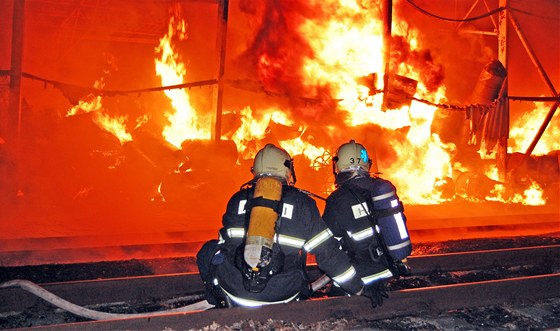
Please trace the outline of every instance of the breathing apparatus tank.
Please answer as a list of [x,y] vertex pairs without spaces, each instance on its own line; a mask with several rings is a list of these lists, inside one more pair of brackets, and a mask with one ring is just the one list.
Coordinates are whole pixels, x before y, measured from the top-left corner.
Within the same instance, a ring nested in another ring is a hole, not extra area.
[[404,259],[410,255],[412,251],[412,246],[406,224],[406,218],[403,212],[403,206],[396,193],[394,186],[387,181],[380,181],[372,195],[371,201],[374,215],[377,220],[377,226],[386,246],[388,254],[396,261]]
[[278,216],[278,207],[280,203],[282,192],[282,184],[276,177],[262,177],[257,180],[254,191],[246,240],[244,251],[244,258],[246,263],[255,271],[269,264],[272,256],[272,249]]
[[253,198],[250,203],[249,222],[243,250],[243,259],[247,268],[242,268],[244,286],[246,290],[256,293],[261,291],[265,288],[269,278],[282,269],[284,260],[281,252],[274,252],[273,247],[277,223],[281,210],[282,189],[284,184],[291,185],[295,184],[295,176],[292,159],[286,151],[272,144],[268,144],[255,155],[254,165],[251,169],[255,179]]

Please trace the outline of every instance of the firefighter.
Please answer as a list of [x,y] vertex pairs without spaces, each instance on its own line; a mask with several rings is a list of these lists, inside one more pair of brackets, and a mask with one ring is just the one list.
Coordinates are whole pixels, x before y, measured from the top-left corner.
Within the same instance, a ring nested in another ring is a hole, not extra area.
[[379,177],[375,157],[372,159],[363,145],[351,140],[338,148],[332,159],[332,163],[336,189],[327,198],[324,211],[322,217],[336,238],[340,241],[342,249],[347,253],[366,287],[364,291],[370,291],[369,296],[374,307],[382,304],[384,298],[388,297],[386,291],[386,283],[391,278],[409,274],[409,268],[403,261],[411,252],[411,244],[407,229],[402,202],[398,198],[395,186],[389,181]]
[[286,151],[272,144],[268,144],[256,154],[252,168],[253,178],[229,199],[222,221],[223,226],[219,231],[219,239],[207,241],[197,254],[197,265],[206,289],[206,298],[209,303],[219,307],[246,306],[251,307],[281,303],[307,298],[310,294],[310,282],[305,271],[307,253],[313,254],[320,269],[326,273],[349,295],[361,293],[363,285],[347,255],[339,249],[339,244],[321,218],[320,213],[314,200],[294,186],[296,178],[292,159]]

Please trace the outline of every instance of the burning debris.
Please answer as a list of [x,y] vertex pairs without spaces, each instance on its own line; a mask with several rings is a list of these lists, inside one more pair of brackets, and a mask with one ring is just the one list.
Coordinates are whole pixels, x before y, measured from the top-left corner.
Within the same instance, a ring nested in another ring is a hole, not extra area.
[[[190,35],[208,32],[192,29],[179,5],[171,8],[166,32],[153,49],[155,77],[162,83],[166,105],[143,106],[144,113],[135,117],[121,104],[120,114],[103,102],[111,96],[99,95],[109,78],[105,76],[94,84],[94,94],[79,99],[62,120],[69,125],[82,116],[113,137],[109,147],[75,146],[86,151],[68,150],[59,153],[75,155],[79,162],[72,161],[68,171],[77,173],[74,198],[83,198],[101,188],[126,199],[157,200],[177,205],[185,205],[199,200],[203,192],[217,198],[214,186],[234,188],[238,185],[237,179],[248,170],[246,163],[259,148],[270,142],[277,144],[295,156],[302,184],[319,194],[326,194],[331,188],[329,159],[332,148],[350,137],[363,141],[376,151],[379,172],[396,184],[406,204],[436,204],[455,199],[489,200],[544,205],[548,199],[556,199],[558,182],[558,143],[542,138],[537,156],[519,158],[524,149],[517,142],[534,135],[525,132],[527,119],[509,123],[509,111],[501,99],[507,72],[501,63],[495,60],[485,65],[466,105],[449,105],[446,86],[449,80],[440,57],[426,46],[422,33],[396,11],[392,31],[390,64],[383,63],[383,21],[378,2],[331,1],[324,3],[303,1],[255,3],[241,0],[231,11],[246,21],[244,46],[239,43],[232,47],[226,63],[223,83],[228,97],[217,114],[212,109],[218,106],[207,98],[216,91],[215,80],[197,86],[211,86],[212,91],[201,95],[181,85],[191,80],[193,68],[189,67],[189,58],[197,55],[181,51],[181,45],[189,42]],[[498,174],[494,145],[510,133],[508,145],[516,148],[507,151],[507,168],[516,168],[505,180]],[[390,75],[385,93],[383,75],[387,66]],[[56,143],[63,145],[73,137],[68,133]],[[526,194],[527,190],[537,190],[540,200]],[[98,177],[114,185],[95,183]],[[219,119],[222,124],[221,130],[212,127]],[[98,131],[88,139],[102,139]],[[534,114],[534,118],[542,118],[542,113],[535,110]],[[151,88],[138,92],[155,93]],[[559,129],[555,123],[552,138]]]

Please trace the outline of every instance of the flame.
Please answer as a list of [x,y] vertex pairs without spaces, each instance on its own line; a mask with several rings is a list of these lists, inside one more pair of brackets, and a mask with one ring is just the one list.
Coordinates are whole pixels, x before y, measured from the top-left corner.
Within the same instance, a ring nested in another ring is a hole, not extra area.
[[[356,125],[365,123],[364,112],[369,110],[373,107],[366,107],[363,101],[369,94],[369,90],[357,82],[357,78],[373,73],[381,72],[383,68],[383,51],[382,26],[381,21],[374,17],[372,11],[362,10],[355,1],[346,1],[338,4],[335,15],[329,16],[329,19],[311,20],[306,20],[299,29],[302,35],[309,43],[315,56],[304,59],[302,69],[304,82],[312,95],[318,94],[314,87],[328,85],[332,92],[334,98],[339,100],[340,110],[346,112],[348,116],[345,121],[347,125]],[[359,109],[363,110],[356,115],[361,117],[361,121],[352,117]],[[377,106],[381,104],[381,94],[375,98]],[[383,81],[378,79],[375,83],[379,84]]]
[[[210,118],[201,118],[191,104],[189,94],[183,89],[165,90],[165,95],[170,99],[173,110],[165,113],[166,118],[169,120],[170,124],[165,126],[162,133],[165,139],[176,147],[180,148],[182,142],[187,139],[208,139],[210,136]],[[155,59],[155,68],[157,73],[160,77],[163,86],[168,86],[181,84],[185,82],[186,71],[186,67],[173,47],[173,40],[175,36],[179,41],[187,39],[186,30],[187,26],[186,22],[180,16],[181,14],[179,6],[175,6],[168,25],[168,31],[166,35],[160,39],[160,43],[156,50],[160,57]]]
[[285,140],[280,142],[280,146],[284,149],[291,155],[302,155],[306,157],[310,162],[310,167],[314,168],[315,164],[315,160],[320,158],[327,153],[326,149],[322,147],[314,145],[308,142],[303,141],[301,137],[290,140]]
[[383,66],[382,57],[382,39],[379,33],[381,29],[377,20],[371,20],[366,23],[367,18],[362,16],[363,26],[347,17],[343,16],[341,21],[334,17],[332,21],[318,22],[307,21],[301,28],[302,34],[309,40],[315,56],[306,60],[303,65],[304,78],[307,86],[311,87],[323,85],[328,82],[336,99],[346,100],[360,100],[363,96],[363,89],[359,88],[356,78],[369,73],[380,72]]
[[112,117],[107,114],[103,113],[96,113],[92,120],[100,127],[108,131],[115,135],[119,140],[121,144],[123,144],[128,141],[132,141],[132,135],[126,131],[126,123],[129,117],[123,116]]
[[[441,200],[439,194],[433,187],[442,178],[451,177],[450,154],[456,150],[454,144],[444,144],[436,134],[431,134],[431,123],[438,108],[417,102],[397,109],[382,109],[383,95],[372,93],[372,86],[366,87],[358,83],[360,77],[374,74],[374,86],[382,86],[383,68],[383,26],[376,9],[364,10],[363,6],[354,1],[342,1],[335,4],[332,0],[330,4],[337,7],[328,18],[322,17],[318,20],[307,19],[298,29],[309,42],[314,56],[305,59],[302,69],[305,84],[308,88],[308,93],[315,93],[312,87],[328,84],[335,99],[339,100],[337,109],[345,114],[345,125],[352,126],[367,124],[374,124],[389,130],[409,128],[407,136],[401,140],[386,141],[400,154],[398,160],[382,171],[388,178],[392,180],[409,203],[436,203]],[[403,23],[394,26],[397,34],[406,34],[411,52],[421,47],[417,32]],[[435,93],[430,93],[423,82],[419,81],[416,98],[425,97],[437,102],[445,99],[445,86],[440,86]],[[420,73],[416,68],[402,61],[395,70],[397,74],[420,80]],[[313,157],[321,155],[324,150],[320,145],[314,148]],[[296,146],[301,145],[303,141],[293,142]],[[301,148],[294,148],[293,152],[301,152]]]
[[[546,200],[544,196],[544,192],[540,185],[532,180],[529,179],[531,185],[527,188],[523,190],[523,193],[513,192],[515,193],[507,195],[507,187],[502,184],[496,184],[491,193],[494,195],[486,197],[486,200],[491,201],[501,201],[507,203],[519,203],[525,205],[537,206],[546,204]],[[491,164],[485,173],[490,179],[498,180],[499,174],[497,167]]]
[[[82,99],[78,101],[78,104],[73,107],[67,112],[66,116],[68,117],[73,116],[79,114],[83,114],[91,112],[99,111],[103,108],[102,103],[102,97],[99,95],[95,95],[92,93],[85,97],[87,100]],[[94,88],[98,89],[102,89],[104,86],[103,78],[102,78],[94,82]]]
[[543,197],[543,192],[539,185],[531,180],[531,186],[522,193],[524,194],[517,194],[512,198],[512,202],[517,203],[521,203],[525,205],[530,205],[534,206],[541,205],[545,205],[546,201]]
[[513,193],[508,198],[507,190],[504,185],[497,185],[492,192],[495,196],[490,196],[485,199],[491,201],[499,201],[507,203],[514,203],[532,206],[538,206],[546,204],[546,200],[543,195],[543,191],[538,184],[532,181],[530,187],[524,190],[523,193]]
[[[257,151],[263,146],[255,145],[250,148],[252,142],[261,140],[265,138],[269,131],[269,126],[272,122],[284,125],[289,127],[294,125],[293,121],[288,118],[286,113],[274,108],[262,111],[260,111],[260,116],[254,117],[253,111],[250,107],[246,107],[240,111],[241,125],[237,130],[230,138],[235,142],[238,147],[238,151],[241,155],[243,159],[249,159],[255,156]],[[289,140],[281,140],[278,144],[292,156],[301,155],[305,156],[310,162],[311,167],[315,159],[325,154],[327,150],[322,147],[318,147],[308,142],[302,140],[301,135],[305,132],[305,126],[298,129],[300,133],[300,137]]]
[[[317,14],[305,16],[292,11],[284,22],[298,22],[288,32],[296,31],[305,44],[298,54],[292,48],[285,51],[257,47],[256,66],[264,87],[272,92],[284,92],[292,98],[297,91],[296,97],[316,99],[328,94],[327,99],[334,102],[334,111],[340,123],[324,123],[323,132],[332,138],[341,128],[372,124],[390,132],[382,143],[392,149],[397,156],[390,164],[382,164],[381,173],[398,187],[401,198],[408,204],[434,204],[445,200],[440,189],[461,165],[451,163],[458,149],[454,144],[445,142],[431,130],[437,108],[411,99],[422,99],[437,103],[446,102],[446,87],[441,83],[438,68],[431,60],[430,54],[424,50],[420,33],[401,20],[393,24],[392,53],[397,53],[398,60],[390,64],[383,63],[383,29],[377,5],[349,0],[330,0],[326,2],[311,1],[307,4]],[[259,109],[247,105],[235,110],[225,110],[226,114],[235,114],[239,120],[239,126],[221,138],[234,140],[241,158],[250,159],[271,138],[269,129],[273,122],[294,129],[296,137],[278,139],[278,144],[293,156],[302,155],[310,161],[310,167],[316,170],[314,161],[329,154],[330,141],[318,141],[305,134],[309,125],[297,117],[299,112],[276,105]],[[170,124],[163,129],[164,138],[177,147],[186,139],[206,139],[210,136],[208,115],[198,111],[191,106],[188,91],[182,90],[165,91],[174,109],[165,114]],[[167,34],[162,38],[157,49],[156,70],[164,86],[184,83],[187,70],[173,46],[173,39],[185,40],[187,26],[177,9],[170,19]],[[414,94],[407,96],[408,104],[386,107],[382,91],[385,67],[390,67],[391,74],[414,81]],[[525,191],[523,203],[538,203],[538,184]],[[504,185],[496,185],[493,195],[486,198],[512,202],[506,195]],[[282,49],[281,36],[274,34],[272,43]],[[323,110],[307,107],[302,112],[319,112]],[[542,114],[535,112],[535,118],[543,118]],[[273,9],[283,8],[278,3]]]
[[[88,100],[79,100],[78,104],[69,110],[66,115],[68,117],[79,114],[83,114],[93,112],[92,121],[98,126],[118,138],[120,143],[123,144],[128,141],[132,140],[131,134],[127,132],[126,123],[128,118],[126,115],[122,116],[112,117],[103,111],[102,97],[99,95],[90,94],[85,98]],[[103,77],[94,83],[94,87],[101,90],[104,86]]]
[[[332,97],[338,101],[336,110],[344,115],[344,125],[349,127],[366,124],[375,124],[387,130],[409,128],[405,137],[384,142],[392,147],[399,155],[398,159],[381,171],[388,179],[392,180],[398,188],[407,203],[438,203],[441,199],[440,192],[433,188],[444,178],[451,176],[450,160],[457,147],[450,143],[443,143],[439,136],[431,133],[431,125],[437,108],[417,102],[395,109],[383,109],[383,95],[374,91],[383,87],[383,26],[376,7],[364,8],[365,4],[354,1],[328,1],[329,15],[320,15],[304,19],[297,28],[311,49],[311,56],[304,56],[301,68],[302,82],[305,96],[317,96],[322,86],[328,86]],[[422,79],[421,72],[412,64],[403,61],[393,68],[393,74],[402,75],[418,81],[415,97],[429,99],[436,102],[445,101],[445,86],[440,86],[434,91],[429,91]],[[300,137],[291,141],[280,141],[281,146],[294,155],[304,154],[311,161],[323,155],[326,150],[324,146],[314,145]],[[403,23],[394,25],[394,31],[405,39],[401,44],[408,47],[411,53],[421,48],[418,32]],[[266,52],[259,57],[261,64],[260,76],[268,77],[281,68],[286,61],[284,57],[273,58]],[[371,85],[366,87],[360,82],[360,78],[370,75]],[[332,126],[327,126],[326,131],[335,131]]]
[[253,110],[249,107],[245,107],[240,111],[241,121],[241,125],[230,138],[235,142],[239,153],[241,154],[243,159],[248,159],[254,157],[261,146],[253,146],[253,148],[249,147],[251,142],[263,139],[266,135],[268,126],[271,120],[272,114],[278,113],[278,115],[282,116],[284,115],[277,110],[272,110],[264,111],[262,116],[257,118],[253,117]]
[[[510,130],[508,145],[508,153],[520,152],[525,153],[531,144],[538,130],[543,123],[543,118],[545,118],[550,108],[546,103],[535,103],[535,108],[531,111],[525,113],[514,122]],[[547,127],[547,128],[533,150],[532,155],[547,155],[551,150],[560,150],[560,140],[557,139],[560,135],[560,123],[557,115]]]

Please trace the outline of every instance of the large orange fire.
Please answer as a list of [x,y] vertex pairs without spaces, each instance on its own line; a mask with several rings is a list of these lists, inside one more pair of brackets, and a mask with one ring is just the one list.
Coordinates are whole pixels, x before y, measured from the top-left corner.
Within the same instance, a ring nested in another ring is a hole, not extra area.
[[[495,186],[479,199],[537,205],[546,204],[540,186],[534,181],[519,192],[505,194],[505,183],[499,182],[495,164],[487,164],[481,169],[472,169],[467,165],[454,161],[457,150],[455,143],[443,141],[433,130],[434,116],[442,110],[432,105],[446,102],[446,88],[440,81],[441,67],[431,59],[429,52],[424,49],[419,32],[402,20],[393,24],[393,61],[388,64],[383,63],[383,28],[378,7],[352,1],[333,1],[327,5],[313,2],[301,6],[314,11],[314,15],[302,15],[286,4],[268,5],[266,13],[267,24],[279,29],[268,33],[266,43],[256,38],[252,48],[258,78],[265,92],[287,96],[292,102],[288,105],[272,102],[269,106],[254,109],[249,105],[236,109],[223,109],[223,115],[234,114],[238,121],[238,126],[222,135],[222,139],[234,141],[240,161],[251,159],[258,148],[268,142],[271,126],[278,125],[289,130],[290,134],[275,141],[295,157],[303,157],[317,177],[326,178],[330,152],[339,144],[349,139],[362,140],[377,150],[379,171],[397,186],[404,201],[409,204],[436,204],[453,198],[441,188],[459,174],[482,171]],[[191,103],[188,89],[172,89],[164,91],[171,105],[164,113],[168,121],[160,135],[179,150],[185,140],[210,140],[213,114],[195,108]],[[162,37],[156,49],[155,70],[163,86],[177,85],[189,81],[189,70],[184,62],[190,54],[179,54],[174,44],[186,41],[188,25],[177,6],[170,17],[167,34]],[[101,97],[83,101],[68,112],[69,116],[81,111],[96,111],[95,122],[118,137],[121,143],[132,140],[131,134],[126,132],[124,116],[112,117],[102,112]],[[405,78],[415,83],[414,100],[394,105],[384,105],[383,84],[383,69],[388,65],[392,75]],[[513,124],[509,144],[510,152],[523,152],[531,135],[525,130],[534,126],[525,124],[532,121],[542,121],[544,105]],[[557,127],[542,138],[534,154],[541,155],[560,147],[554,138]],[[328,183],[320,188],[322,194],[327,194],[333,186]],[[428,100],[431,104],[419,102],[415,100]]]

